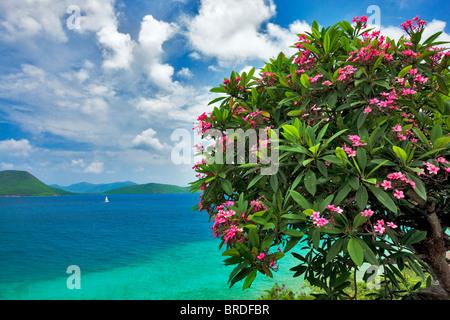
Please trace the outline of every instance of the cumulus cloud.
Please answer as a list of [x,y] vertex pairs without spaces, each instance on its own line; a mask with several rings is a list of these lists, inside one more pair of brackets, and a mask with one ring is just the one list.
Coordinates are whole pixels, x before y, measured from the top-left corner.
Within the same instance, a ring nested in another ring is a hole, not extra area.
[[136,149],[144,149],[142,150],[154,149],[160,151],[167,147],[166,146],[160,142],[158,138],[155,137],[156,133],[156,131],[151,128],[149,128],[138,135],[133,139],[132,143],[132,147]]
[[91,173],[98,174],[103,173],[104,169],[104,163],[102,162],[93,162],[87,166],[84,170],[85,173]]
[[162,44],[176,34],[177,28],[176,24],[157,20],[151,15],[146,15],[141,22],[141,27],[138,38],[140,59],[143,63],[143,67],[149,79],[158,86],[164,88],[170,87],[172,81],[172,77],[174,73],[174,69],[171,65],[163,63],[162,61],[164,50],[163,52]]
[[60,18],[65,14],[67,6],[64,2],[59,1],[57,2],[50,0],[42,0],[38,1],[0,1],[0,36],[9,41],[38,36],[46,36],[56,41],[64,42],[68,39],[64,31]]
[[218,58],[219,65],[228,65],[232,63],[242,63],[254,59],[266,59],[273,56],[277,56],[280,51],[286,50],[297,40],[295,34],[310,29],[307,23],[296,21],[285,29],[268,21],[276,15],[276,7],[272,1],[256,0],[230,0],[226,1],[202,0],[198,14],[187,22],[187,37],[194,51],[208,57]]
[[177,75],[184,78],[191,79],[193,76],[193,74],[189,68],[185,67],[182,68],[182,69],[177,72]]
[[0,154],[5,154],[10,156],[19,157],[26,157],[30,155],[32,153],[33,149],[28,140],[26,139],[17,140],[13,139],[8,139],[10,140],[6,140],[0,141]]
[[85,173],[89,173],[100,174],[104,172],[104,162],[98,161],[94,161],[89,164],[85,163],[84,159],[77,159],[71,161],[72,168],[76,171],[80,171]]

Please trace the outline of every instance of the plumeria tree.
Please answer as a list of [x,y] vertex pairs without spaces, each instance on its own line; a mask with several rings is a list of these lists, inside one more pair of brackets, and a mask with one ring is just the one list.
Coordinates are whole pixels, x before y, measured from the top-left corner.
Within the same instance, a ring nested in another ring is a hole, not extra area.
[[[198,132],[205,138],[212,137],[216,143],[210,147],[198,146],[205,158],[194,166],[198,179],[192,183],[192,189],[202,191],[197,209],[207,212],[212,220],[213,235],[221,240],[226,265],[234,266],[229,277],[230,286],[243,279],[243,289],[249,288],[258,273],[271,277],[279,267],[279,261],[290,251],[299,261],[292,269],[294,277],[301,276],[323,291],[317,298],[332,299],[351,299],[345,292],[365,263],[383,268],[386,288],[395,289],[402,278],[402,269],[409,268],[425,280],[427,272],[431,273],[450,296],[450,269],[445,256],[450,247],[450,239],[446,231],[450,224],[449,175],[450,114],[449,79],[450,54],[438,40],[441,31],[425,39],[421,36],[427,23],[417,17],[400,25],[408,34],[395,41],[366,26],[367,17],[363,16],[321,30],[315,21],[310,31],[300,35],[295,47],[299,51],[289,58],[282,53],[265,64],[257,75],[255,69],[241,74],[234,72],[220,86],[210,90],[220,94],[210,104],[214,105],[214,111],[199,116]],[[268,138],[244,142],[249,153],[237,159],[236,135],[229,134],[229,129],[257,129],[268,134]],[[277,151],[276,169],[270,174],[261,174],[261,170],[273,164],[263,160]],[[232,161],[217,161],[218,151]]]

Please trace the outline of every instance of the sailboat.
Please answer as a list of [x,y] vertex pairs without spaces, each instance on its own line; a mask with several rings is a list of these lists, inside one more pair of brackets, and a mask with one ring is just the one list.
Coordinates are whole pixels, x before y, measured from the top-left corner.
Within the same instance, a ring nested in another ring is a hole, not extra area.
[[108,197],[106,195],[105,200],[104,202],[107,203],[109,202]]

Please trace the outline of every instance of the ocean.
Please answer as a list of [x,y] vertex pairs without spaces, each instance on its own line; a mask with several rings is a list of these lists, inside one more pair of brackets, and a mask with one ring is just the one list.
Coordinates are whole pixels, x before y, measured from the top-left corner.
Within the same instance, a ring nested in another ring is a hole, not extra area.
[[[289,254],[280,261],[280,269],[271,280],[260,273],[251,287],[242,292],[242,281],[230,289],[227,284],[228,277],[234,266],[223,265],[224,258],[218,248],[220,241],[213,238],[207,213],[190,210],[198,201],[196,194],[153,194],[149,195],[108,195],[110,203],[105,203],[102,195],[84,195],[53,197],[40,197],[0,198],[0,300],[66,300],[226,300],[256,300],[275,284],[284,284],[295,292],[301,292],[302,278],[292,278],[293,272],[288,270],[297,264],[295,259]],[[72,267],[79,268],[77,272],[73,273]]]

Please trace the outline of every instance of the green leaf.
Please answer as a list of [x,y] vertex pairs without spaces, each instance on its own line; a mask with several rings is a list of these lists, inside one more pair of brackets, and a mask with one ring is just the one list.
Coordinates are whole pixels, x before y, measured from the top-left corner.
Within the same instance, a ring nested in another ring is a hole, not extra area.
[[300,78],[300,83],[301,83],[303,87],[308,88],[310,84],[310,80],[308,75],[305,73],[303,73]]
[[300,139],[300,135],[298,129],[295,127],[291,125],[286,125],[282,126],[283,130],[288,133],[292,136],[296,138],[298,140]]
[[362,225],[367,219],[367,217],[361,215],[363,214],[359,213],[354,217],[353,222],[353,228],[355,229]]
[[439,88],[447,95],[449,94],[449,90],[448,88],[444,77],[440,75],[436,75],[436,78],[439,85]]
[[379,266],[379,263],[376,257],[376,256],[372,250],[363,239],[359,238],[356,238],[356,239],[361,246],[363,250],[364,257],[367,262],[373,265]]
[[316,177],[314,172],[310,170],[308,170],[305,176],[304,183],[307,190],[311,195],[314,195],[316,192],[316,188],[317,182]]
[[279,186],[278,180],[278,176],[275,174],[270,176],[270,184],[273,191],[275,194],[278,190],[278,184]]
[[247,189],[249,189],[261,179],[266,176],[263,175],[258,175],[256,176],[252,179],[248,185]]
[[407,153],[401,148],[397,146],[392,146],[393,150],[395,153],[400,159],[403,165],[404,164],[405,166],[407,159]]
[[412,67],[412,65],[410,65],[405,67],[399,72],[398,77],[398,78],[402,78],[409,72]]
[[361,185],[357,191],[356,194],[356,199],[357,205],[360,210],[364,210],[366,208],[368,200],[368,194],[367,190],[365,186]]
[[222,253],[222,256],[238,256],[239,258],[240,254],[237,248],[232,248],[227,250]]
[[394,202],[392,198],[385,192],[374,186],[370,185],[369,187],[372,192],[378,200],[382,204],[391,211],[395,213],[397,213],[397,207]]
[[414,193],[415,191],[422,199],[427,200],[427,194],[425,186],[422,180],[415,175],[407,173],[407,178],[415,183]]
[[304,198],[301,194],[294,190],[291,190],[290,193],[291,197],[304,209],[308,209],[312,208],[312,206],[310,202]]
[[363,250],[361,246],[357,240],[353,238],[350,238],[347,247],[347,249],[351,258],[356,265],[360,266],[363,264],[364,258],[364,254]]
[[341,251],[344,240],[343,238],[339,238],[339,239],[335,241],[331,247],[330,247],[326,256],[326,262],[330,262],[333,258],[337,256],[337,254]]
[[435,149],[446,148],[447,146],[450,142],[450,137],[439,137],[441,138],[437,138],[434,142],[433,145]]
[[256,229],[250,229],[249,232],[249,241],[251,246],[254,247],[259,248],[260,240],[260,238],[258,232],[257,233]]
[[409,231],[402,237],[402,243],[405,245],[410,245],[421,241],[426,237],[427,233],[426,231],[421,231],[414,229],[413,229]]
[[303,47],[312,52],[315,53],[320,56],[320,53],[318,49],[310,44],[306,43],[302,43]]
[[329,33],[327,33],[324,38],[323,45],[323,46],[325,53],[328,53],[330,49],[330,38]]
[[344,161],[348,159],[347,155],[344,150],[340,147],[336,147],[335,152],[336,156],[340,159]]
[[313,246],[316,250],[319,246],[320,242],[320,230],[318,229],[314,229],[313,233],[312,234]]
[[384,53],[378,57],[376,61],[372,67],[372,72],[374,72],[377,67],[378,67],[382,60],[385,54]]
[[304,214],[285,214],[281,216],[283,218],[293,220],[307,220]]
[[340,203],[342,200],[346,198],[348,194],[351,191],[352,187],[348,184],[346,184],[341,186],[336,196],[334,201],[336,205]]
[[367,163],[367,155],[365,149],[362,147],[358,147],[357,152],[357,161],[362,171],[364,171],[366,167]]
[[250,287],[256,277],[257,273],[257,269],[253,268],[255,269],[252,269],[245,279],[243,286],[243,290],[245,290]]
[[222,188],[226,193],[230,195],[233,194],[232,186],[230,181],[229,180],[221,179],[220,181]]

